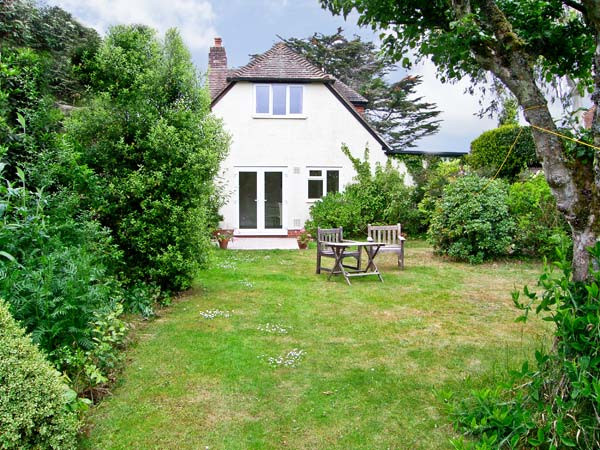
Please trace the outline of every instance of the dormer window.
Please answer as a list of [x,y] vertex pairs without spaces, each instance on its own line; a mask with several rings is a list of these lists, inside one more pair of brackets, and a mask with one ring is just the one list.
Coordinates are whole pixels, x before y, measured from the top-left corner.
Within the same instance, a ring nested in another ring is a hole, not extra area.
[[257,84],[255,87],[255,114],[263,116],[299,116],[303,114],[303,86],[299,85],[275,84]]

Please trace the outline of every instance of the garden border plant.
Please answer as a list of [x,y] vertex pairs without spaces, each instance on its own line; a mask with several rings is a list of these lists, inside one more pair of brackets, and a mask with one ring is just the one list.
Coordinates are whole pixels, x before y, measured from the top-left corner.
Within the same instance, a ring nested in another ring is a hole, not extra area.
[[[574,281],[572,265],[567,257],[569,242],[565,240],[557,249],[557,262],[546,264],[538,284],[543,290],[539,295],[525,286],[522,297],[518,291],[513,293],[514,305],[524,313],[516,320],[524,323],[533,312],[554,324],[554,346],[549,349],[542,348],[535,352],[535,368],[524,362],[520,370],[512,372],[510,381],[501,385],[473,392],[471,398],[453,403],[453,411],[457,428],[478,438],[478,444],[470,445],[460,440],[454,442],[455,448],[519,448],[527,446],[555,449],[569,447],[591,449],[600,448],[600,271],[591,268],[588,281]],[[600,262],[600,242],[588,251],[595,263]]]

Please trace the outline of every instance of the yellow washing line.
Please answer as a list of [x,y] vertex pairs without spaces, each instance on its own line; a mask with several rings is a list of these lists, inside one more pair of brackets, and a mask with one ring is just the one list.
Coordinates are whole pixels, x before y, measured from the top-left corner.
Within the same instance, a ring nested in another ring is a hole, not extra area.
[[590,147],[596,150],[600,150],[600,147],[587,143],[582,141],[550,130],[534,125],[530,125],[531,127],[544,132],[563,138],[582,145]]
[[[554,131],[550,130],[534,125],[529,124],[531,127],[540,131],[548,133],[571,141],[582,145],[590,147],[596,150],[600,150],[600,147],[579,140]],[[516,137],[508,151],[506,156],[504,160],[495,174],[488,182],[483,188],[480,193],[484,192],[493,180],[495,180],[505,164],[513,150],[521,134],[523,127],[520,127],[519,132]],[[542,106],[536,106],[525,109],[525,111],[538,108]]]
[[508,159],[518,140],[523,130],[523,127],[520,127],[517,135],[511,146],[508,151],[505,158],[495,174],[482,189],[480,193],[484,192],[491,183],[495,180],[505,164]]

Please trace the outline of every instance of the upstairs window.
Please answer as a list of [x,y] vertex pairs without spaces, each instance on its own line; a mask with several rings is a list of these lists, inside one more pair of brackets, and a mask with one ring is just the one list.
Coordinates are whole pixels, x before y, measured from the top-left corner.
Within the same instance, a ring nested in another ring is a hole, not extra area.
[[308,199],[313,200],[320,199],[326,193],[334,193],[339,192],[339,170],[309,169],[308,186]]
[[268,85],[255,85],[255,113],[262,115],[280,116],[293,115],[299,115],[303,114],[303,87],[298,85],[276,84]]

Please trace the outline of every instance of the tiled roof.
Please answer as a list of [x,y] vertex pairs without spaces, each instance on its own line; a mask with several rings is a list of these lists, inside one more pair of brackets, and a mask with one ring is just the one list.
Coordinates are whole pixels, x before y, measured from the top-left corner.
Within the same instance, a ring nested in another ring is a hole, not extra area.
[[284,80],[325,81],[331,81],[333,78],[311,63],[305,58],[292,50],[286,45],[280,42],[275,44],[271,49],[264,53],[255,57],[250,63],[234,71],[234,73],[228,77],[228,81],[251,80],[273,80],[280,79]]
[[245,80],[259,80],[314,81],[333,82],[333,87],[343,98],[352,103],[367,103],[367,99],[338,79],[325,73],[302,56],[292,50],[282,42],[275,44],[271,49],[264,53],[255,57],[251,62],[241,68],[233,69],[210,69],[214,71],[209,84],[210,93],[213,100],[223,92],[230,82]]
[[213,83],[218,86],[209,86],[213,105],[238,81],[322,82],[326,84],[328,88],[350,112],[382,146],[387,153],[392,149],[368,123],[363,116],[355,109],[360,106],[364,107],[368,100],[339,80],[332,76],[327,74],[299,54],[290,49],[286,44],[280,42],[275,44],[270,50],[254,58],[246,65],[237,69],[228,69],[225,82],[222,81],[224,72],[220,72],[217,77],[213,77]]
[[338,79],[336,77],[333,86],[334,89],[347,100],[352,103],[364,103],[364,104],[368,103],[368,100],[353,89]]
[[228,77],[232,75],[235,71],[235,69],[225,69],[217,68],[217,71],[213,68],[209,68],[210,73],[209,74],[209,89],[211,100],[213,100],[222,93],[225,89],[230,84],[227,80]]

